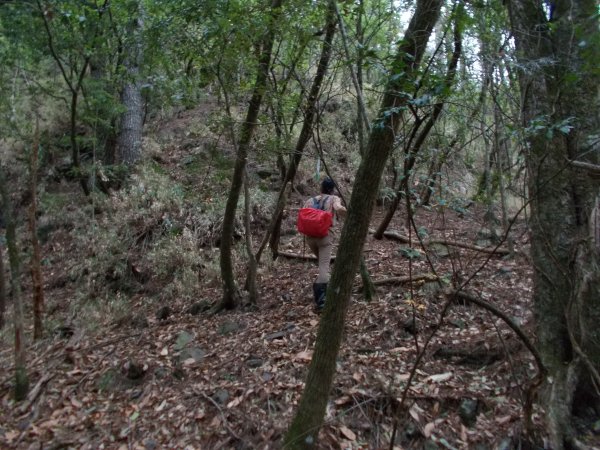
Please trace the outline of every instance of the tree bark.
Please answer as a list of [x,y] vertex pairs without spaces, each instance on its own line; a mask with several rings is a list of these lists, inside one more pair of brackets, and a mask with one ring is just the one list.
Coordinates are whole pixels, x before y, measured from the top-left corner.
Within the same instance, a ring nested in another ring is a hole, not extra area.
[[33,299],[33,312],[34,328],[33,335],[34,339],[41,339],[43,335],[43,316],[44,302],[43,281],[41,269],[41,252],[39,242],[37,236],[37,177],[38,163],[39,141],[39,123],[36,123],[36,127],[34,144],[31,150],[30,161],[30,181],[31,203],[29,207],[29,228],[32,247],[32,252],[30,264],[30,269],[32,281]]
[[390,69],[391,75],[387,83],[379,114],[370,133],[366,154],[359,167],[336,258],[338,262],[334,268],[327,292],[326,305],[320,323],[315,348],[304,391],[294,418],[284,440],[286,448],[301,449],[314,447],[323,419],[335,371],[336,361],[342,338],[346,311],[349,303],[354,276],[358,267],[381,176],[394,142],[401,117],[406,106],[406,99],[398,95],[404,88],[405,83],[410,82],[423,56],[431,31],[438,18],[442,0],[418,0],[416,9]]
[[6,281],[4,273],[4,255],[3,246],[0,242],[0,329],[2,329],[5,323],[6,301]]
[[448,147],[442,151],[438,151],[433,155],[431,156],[430,167],[429,165],[427,180],[423,188],[420,193],[421,203],[423,205],[430,205],[431,201],[431,197],[436,187],[437,182],[440,177],[440,173],[446,158],[451,153],[451,148]]
[[[539,350],[548,373],[541,398],[549,447],[558,450],[571,446],[577,437],[571,422],[576,392],[581,392],[587,401],[598,399],[597,392],[589,388],[589,374],[600,367],[600,331],[597,326],[600,316],[600,275],[597,269],[600,258],[600,244],[594,219],[598,206],[599,191],[597,182],[572,172],[566,160],[579,160],[591,164],[599,164],[598,143],[593,143],[591,152],[587,140],[599,129],[598,96],[599,74],[591,68],[599,60],[597,3],[593,0],[556,1],[549,12],[541,0],[510,0],[508,8],[520,66],[519,81],[522,94],[522,119],[525,127],[543,124],[541,133],[527,127],[527,165],[529,172],[529,191],[531,198],[531,239],[534,268],[534,309]],[[565,133],[555,128],[568,120],[573,128]]]
[[358,87],[357,94],[357,132],[360,157],[363,157],[365,152],[365,129],[369,131],[369,122],[367,117],[366,119],[366,109],[364,99],[362,98],[363,86],[363,78],[364,50],[365,42],[364,44],[365,33],[362,21],[365,13],[365,9],[364,0],[359,0],[357,7],[356,32],[357,47],[356,66],[356,76]]
[[275,28],[280,12],[282,0],[272,0],[271,7],[271,15],[259,59],[258,71],[245,119],[242,125],[232,180],[224,214],[220,248],[220,263],[223,291],[222,301],[217,305],[216,310],[236,308],[240,295],[235,280],[232,256],[232,244],[236,212],[243,180],[250,143],[256,127],[262,99],[266,88],[272,50],[275,38]]
[[24,344],[24,314],[21,293],[20,266],[20,259],[17,247],[16,236],[16,228],[13,205],[7,191],[5,170],[0,165],[0,197],[2,204],[2,209],[6,226],[6,238],[9,260],[14,314],[15,346],[14,360],[15,362],[15,379],[14,396],[17,401],[21,401],[26,397],[29,387],[29,382],[26,367],[26,356]]
[[143,42],[142,38],[143,18],[143,7],[140,2],[134,0],[131,20],[128,29],[128,37],[129,45],[125,46],[127,54],[123,63],[126,73],[126,80],[121,93],[121,102],[125,109],[120,119],[119,132],[116,139],[116,151],[120,162],[130,166],[135,165],[141,157],[142,135],[144,114],[143,101],[141,93],[140,67],[143,56]]
[[509,232],[509,217],[507,197],[507,190],[505,180],[505,167],[510,167],[509,162],[508,138],[505,134],[504,129],[505,129],[497,94],[497,87],[492,82],[492,97],[494,100],[494,152],[496,156],[496,167],[498,182],[498,189],[500,196],[500,201],[501,207],[503,232],[506,237],[507,244],[511,255],[514,253],[514,246],[513,239]]
[[253,249],[252,237],[250,219],[250,195],[249,182],[247,170],[244,170],[244,217],[245,239],[248,261],[248,275],[246,288],[249,296],[248,298],[248,302],[253,305],[257,304],[258,295],[257,288],[257,279],[258,264],[255,257]]

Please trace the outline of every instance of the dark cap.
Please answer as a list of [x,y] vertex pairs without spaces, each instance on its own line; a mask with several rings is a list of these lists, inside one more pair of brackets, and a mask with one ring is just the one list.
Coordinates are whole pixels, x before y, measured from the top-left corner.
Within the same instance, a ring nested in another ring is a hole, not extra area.
[[333,180],[331,178],[327,177],[322,181],[321,186],[321,193],[328,194],[332,194],[335,188],[335,184]]

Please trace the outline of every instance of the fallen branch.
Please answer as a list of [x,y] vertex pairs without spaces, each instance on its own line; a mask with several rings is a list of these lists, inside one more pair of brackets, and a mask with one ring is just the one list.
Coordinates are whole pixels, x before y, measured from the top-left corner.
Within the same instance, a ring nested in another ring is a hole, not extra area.
[[390,231],[386,231],[385,233],[384,231],[384,237],[404,243],[410,243],[410,239],[407,237],[397,232]]
[[46,373],[36,384],[34,388],[30,392],[27,398],[27,400],[24,404],[20,406],[19,411],[20,414],[23,414],[29,409],[39,396],[45,386],[55,375],[54,373]]
[[462,243],[462,242],[447,240],[443,239],[441,240],[436,240],[426,241],[426,245],[437,244],[441,244],[443,245],[457,247],[475,251],[490,254],[507,255],[511,253],[508,249],[498,248],[491,248],[483,247],[471,244]]
[[[482,247],[477,245],[465,243],[462,242],[444,239],[434,239],[425,241],[422,243],[426,246],[434,244],[439,244],[466,249],[489,254],[507,255],[511,252],[507,249],[502,248]],[[387,238],[407,244],[411,242],[409,238],[396,232],[390,231],[386,231],[383,235]]]
[[242,441],[242,440],[233,430],[229,424],[227,418],[219,404],[212,398],[204,393],[205,392],[195,391],[199,394],[204,398],[211,402],[217,409],[223,419],[224,425],[233,437],[237,439],[238,441]]
[[539,353],[528,337],[518,325],[507,315],[493,305],[473,295],[463,291],[450,290],[445,293],[450,298],[457,298],[477,305],[490,312],[503,321],[514,331],[534,357],[540,373],[545,373],[545,367]]
[[440,280],[436,275],[429,273],[424,273],[422,274],[417,274],[410,276],[394,277],[377,280],[373,280],[373,284],[377,286],[391,284],[403,284],[421,282],[423,281],[428,282],[434,282]]
[[517,335],[534,357],[538,370],[538,372],[528,387],[523,408],[525,421],[524,428],[529,436],[532,432],[532,426],[531,419],[535,394],[537,390],[544,380],[546,373],[546,369],[539,353],[525,334],[515,322],[501,311],[491,304],[485,301],[463,291],[457,291],[448,291],[447,294],[450,299],[457,298],[473,303],[487,310],[504,321]]
[[[76,351],[79,353],[86,354],[92,351],[106,346],[112,344],[120,342],[120,341],[141,336],[144,332],[139,332],[137,333],[124,335],[85,347],[81,348],[72,348],[67,351]],[[28,365],[28,369],[31,370],[45,361],[45,357],[52,352],[59,349],[61,346],[65,349],[69,349],[69,343],[59,342],[58,343],[49,348],[41,355],[36,358],[33,362]],[[9,383],[14,376],[13,373],[0,381],[0,387],[1,387]],[[63,361],[59,359],[54,363],[43,369],[49,371],[54,369]]]
[[598,165],[586,162],[574,160],[569,160],[569,162],[573,167],[587,171],[590,174],[596,175],[600,175],[600,165]]
[[[436,350],[432,356],[438,358],[449,359],[458,358],[457,364],[461,365],[482,366],[490,365],[503,359],[507,353],[507,349],[494,347],[490,348],[486,348],[485,346],[479,346],[474,348],[465,348],[459,349],[446,347],[442,347]],[[515,351],[517,347],[511,347],[511,353]]]

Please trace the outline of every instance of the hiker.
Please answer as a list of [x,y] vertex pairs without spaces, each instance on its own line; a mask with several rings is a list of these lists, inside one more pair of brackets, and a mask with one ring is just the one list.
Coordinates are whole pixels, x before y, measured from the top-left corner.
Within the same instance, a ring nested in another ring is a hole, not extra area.
[[332,235],[336,234],[336,226],[338,216],[344,216],[346,212],[346,208],[342,205],[340,197],[333,194],[335,187],[334,181],[327,176],[321,183],[321,194],[315,197],[309,199],[304,203],[304,208],[313,208],[325,211],[332,215],[332,224],[327,233],[324,237],[316,237],[306,236],[306,242],[311,250],[318,259],[318,275],[313,285],[313,290],[314,298],[318,311],[324,307],[327,287],[329,279],[329,273],[333,239]]

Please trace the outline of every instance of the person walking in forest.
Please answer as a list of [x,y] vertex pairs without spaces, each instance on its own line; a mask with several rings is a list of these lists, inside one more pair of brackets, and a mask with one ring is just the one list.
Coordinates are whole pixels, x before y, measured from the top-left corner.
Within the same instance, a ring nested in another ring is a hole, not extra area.
[[306,242],[318,260],[318,274],[313,286],[314,299],[318,312],[324,307],[327,287],[330,273],[330,263],[333,244],[333,236],[336,232],[337,220],[346,213],[346,209],[342,204],[340,197],[333,194],[336,185],[331,178],[327,177],[321,182],[321,194],[307,199],[299,213],[298,220],[298,230],[306,236]]

